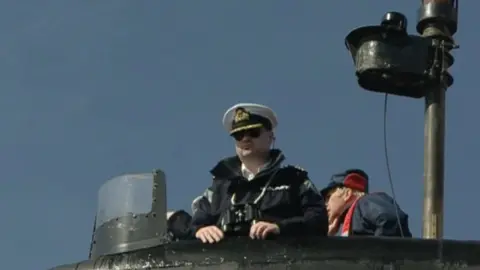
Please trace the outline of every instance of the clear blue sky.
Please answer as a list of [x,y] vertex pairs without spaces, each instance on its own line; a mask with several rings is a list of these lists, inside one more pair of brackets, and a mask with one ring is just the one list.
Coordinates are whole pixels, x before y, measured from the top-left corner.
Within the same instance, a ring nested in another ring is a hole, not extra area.
[[[416,11],[420,1],[375,0],[349,1],[136,1],[118,0],[85,1],[1,1],[0,6],[0,89],[0,121],[2,128],[0,147],[2,186],[0,190],[1,236],[0,252],[4,269],[35,270],[87,258],[99,187],[108,179],[125,172],[148,172],[155,168],[165,169],[168,179],[168,207],[190,209],[191,200],[210,183],[209,169],[221,158],[234,153],[233,143],[223,129],[221,119],[225,110],[236,102],[259,102],[273,107],[280,118],[276,144],[285,151],[288,162],[305,167],[318,187],[324,186],[332,173],[351,167],[363,167],[371,176],[371,190],[389,190],[383,148],[383,95],[361,90],[356,84],[351,57],[344,47],[344,36],[355,27],[367,24],[377,24],[384,12],[391,10],[403,11],[410,19],[410,31],[416,26]],[[456,53],[454,72],[456,83],[448,92],[446,151],[445,238],[480,239],[478,214],[466,219],[465,214],[477,212],[476,200],[480,186],[474,170],[479,166],[478,154],[480,150],[477,106],[480,95],[478,90],[479,36],[470,26],[478,20],[479,1],[463,1],[461,7],[459,32],[456,37],[462,48]],[[409,213],[413,234],[421,235],[423,188],[423,101],[392,97],[389,106],[389,146],[393,176],[399,203]]]

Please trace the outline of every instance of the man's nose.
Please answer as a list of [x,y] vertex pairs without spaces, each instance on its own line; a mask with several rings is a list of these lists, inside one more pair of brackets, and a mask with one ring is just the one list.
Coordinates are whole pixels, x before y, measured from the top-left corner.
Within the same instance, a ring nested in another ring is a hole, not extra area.
[[241,140],[242,142],[251,141],[251,136],[248,134],[244,134],[243,138]]

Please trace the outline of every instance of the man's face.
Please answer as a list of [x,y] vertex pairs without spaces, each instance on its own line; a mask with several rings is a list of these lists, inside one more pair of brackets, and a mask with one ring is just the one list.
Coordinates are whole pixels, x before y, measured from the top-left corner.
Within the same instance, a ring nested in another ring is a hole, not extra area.
[[259,155],[269,151],[272,140],[272,132],[268,131],[263,128],[257,128],[255,129],[250,129],[234,133],[232,136],[235,140],[235,146],[237,155],[241,157],[247,157]]
[[334,188],[327,194],[325,198],[327,210],[328,212],[329,221],[332,222],[342,214],[345,209],[347,205],[347,202],[351,199],[353,194],[352,194],[351,190],[348,189]]

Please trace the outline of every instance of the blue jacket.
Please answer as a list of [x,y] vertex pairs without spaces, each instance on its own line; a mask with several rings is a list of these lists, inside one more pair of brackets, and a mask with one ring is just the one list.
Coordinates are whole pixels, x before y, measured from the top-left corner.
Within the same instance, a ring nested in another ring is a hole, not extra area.
[[[398,204],[395,204],[393,198],[383,192],[367,194],[359,199],[356,204],[351,217],[350,230],[349,235],[353,236],[358,235],[384,236],[397,237],[401,237],[403,233],[403,237],[412,237],[408,223],[408,215],[399,208]],[[345,224],[343,224],[349,209],[344,212],[342,219],[342,225],[340,229],[340,233]],[[397,218],[397,210],[398,214],[399,218]]]

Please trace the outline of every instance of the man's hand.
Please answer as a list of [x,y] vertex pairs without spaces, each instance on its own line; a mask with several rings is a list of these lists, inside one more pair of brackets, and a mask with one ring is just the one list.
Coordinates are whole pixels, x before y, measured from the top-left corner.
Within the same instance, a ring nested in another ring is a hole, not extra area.
[[328,230],[328,236],[335,236],[338,231],[340,226],[339,219],[337,218],[330,222]]
[[210,226],[204,227],[198,230],[195,235],[196,238],[201,240],[204,243],[215,243],[221,241],[224,237],[224,233],[218,227],[213,225],[214,226]]
[[260,221],[262,222],[258,222],[251,226],[250,231],[250,235],[249,233],[250,238],[255,239],[264,239],[266,238],[268,234],[278,234],[280,233],[280,229],[278,225],[273,223],[264,222]]

